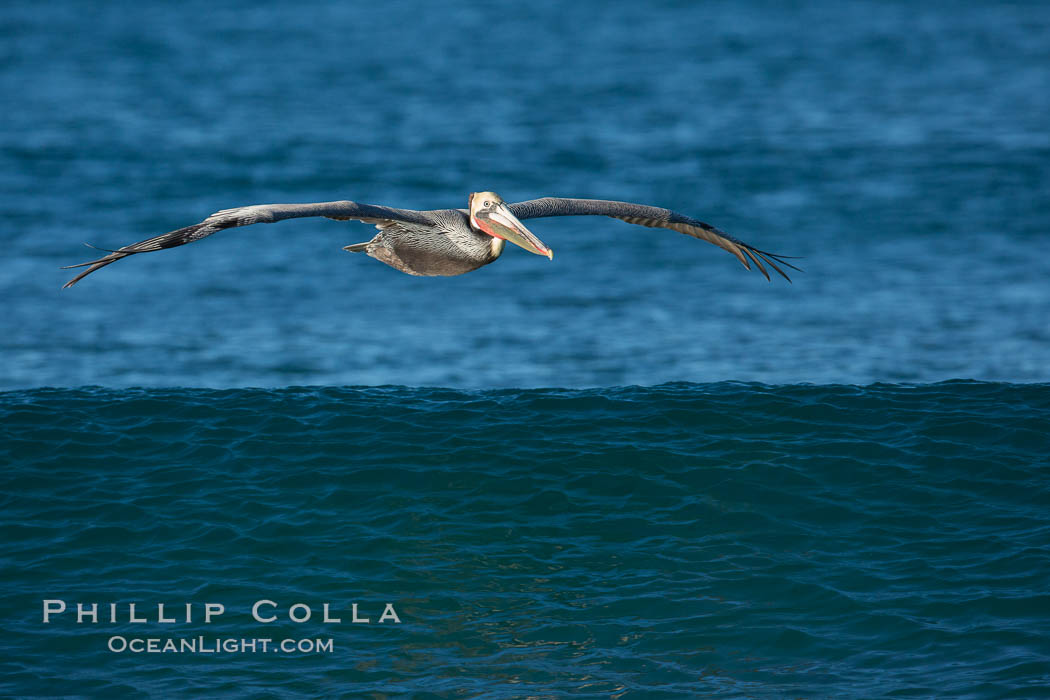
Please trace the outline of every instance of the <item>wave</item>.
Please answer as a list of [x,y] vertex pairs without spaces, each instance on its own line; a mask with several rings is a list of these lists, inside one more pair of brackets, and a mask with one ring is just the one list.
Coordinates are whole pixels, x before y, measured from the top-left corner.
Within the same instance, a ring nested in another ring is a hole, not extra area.
[[[398,387],[292,387],[280,389],[37,389],[0,395],[0,433],[7,467],[0,475],[7,603],[2,652],[22,670],[0,687],[4,692],[213,694],[207,678],[235,676],[245,695],[281,687],[308,695],[333,686],[346,693],[457,694],[515,697],[525,693],[789,695],[987,694],[992,688],[1020,692],[1045,679],[1046,537],[1050,524],[1046,454],[1050,453],[1050,386],[955,381],[926,385],[667,384],[653,387],[477,391]],[[232,654],[186,662],[164,657],[120,657],[105,649],[112,634],[271,636],[245,613],[258,599],[380,610],[392,600],[402,625],[282,624],[281,633],[333,639],[334,651],[293,661]],[[45,628],[39,622],[41,598],[128,603],[222,600],[231,613],[221,625],[77,625],[67,618]],[[78,668],[73,682],[58,669]]]

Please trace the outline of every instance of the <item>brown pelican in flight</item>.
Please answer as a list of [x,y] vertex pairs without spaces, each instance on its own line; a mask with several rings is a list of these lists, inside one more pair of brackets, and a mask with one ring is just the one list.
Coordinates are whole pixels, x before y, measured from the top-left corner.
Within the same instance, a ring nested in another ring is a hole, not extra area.
[[752,261],[765,278],[770,279],[763,262],[789,281],[788,275],[777,264],[801,271],[780,256],[757,249],[708,224],[667,209],[627,202],[549,197],[509,204],[492,191],[470,194],[468,209],[418,211],[344,201],[314,203],[254,205],[219,211],[199,223],[114,250],[104,257],[64,268],[88,267],[63,286],[69,288],[88,274],[127,256],[179,246],[199,240],[224,229],[260,223],[272,223],[291,218],[319,216],[339,220],[355,220],[374,224],[380,231],[371,241],[346,246],[344,250],[364,253],[407,274],[427,276],[453,276],[472,271],[498,259],[507,240],[533,253],[553,259],[553,251],[522,224],[521,219],[581,215],[602,215],[649,227],[667,228],[716,245],[731,253],[749,270]]

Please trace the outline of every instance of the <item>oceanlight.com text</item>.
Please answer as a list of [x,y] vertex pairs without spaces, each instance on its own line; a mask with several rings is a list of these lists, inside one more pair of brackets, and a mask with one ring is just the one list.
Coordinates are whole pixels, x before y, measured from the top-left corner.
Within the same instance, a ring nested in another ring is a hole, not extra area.
[[129,653],[133,654],[150,653],[228,654],[249,653],[316,654],[333,653],[334,644],[331,638],[277,640],[270,638],[226,638],[199,636],[195,637],[169,637],[163,638],[127,637],[117,635],[109,637],[107,644],[108,650],[114,653]]

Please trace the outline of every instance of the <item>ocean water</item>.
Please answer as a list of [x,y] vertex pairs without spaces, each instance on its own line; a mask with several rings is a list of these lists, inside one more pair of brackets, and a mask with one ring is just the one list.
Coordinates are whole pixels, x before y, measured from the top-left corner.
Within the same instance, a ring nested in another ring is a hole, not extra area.
[[[666,384],[651,388],[459,391],[394,387],[257,389],[37,390],[6,393],[0,413],[5,454],[17,467],[3,471],[0,527],[7,537],[0,693],[102,697],[322,697],[557,697],[570,694],[592,697],[1036,697],[1050,687],[1050,568],[1047,563],[1050,522],[1050,387],[957,381],[921,386]],[[331,653],[153,654],[109,651],[110,639],[197,638],[329,639]],[[106,622],[110,602],[137,602],[150,623]],[[186,600],[197,605],[191,623],[157,624],[156,602],[180,612]],[[261,625],[249,613],[255,601],[273,600],[278,621]],[[75,602],[100,604],[103,621],[76,623]],[[42,624],[44,599],[65,601],[70,611]],[[312,607],[311,621],[290,624],[285,613],[296,602]],[[224,603],[226,615],[202,624],[206,602]],[[393,604],[401,624],[377,622],[387,603]],[[319,621],[324,602],[343,625]],[[349,622],[353,602],[370,624]]]
[[[1050,15],[1041,3],[767,2],[606,4],[241,2],[115,3],[59,2],[0,6],[0,240],[4,251],[0,324],[0,697],[160,697],[1033,697],[1050,694],[1050,438]],[[414,278],[340,248],[375,234],[367,224],[305,219],[226,231],[193,245],[125,259],[62,291],[73,272],[58,268],[95,257],[83,241],[110,249],[197,222],[216,210],[255,203],[346,199],[418,209],[461,207],[481,189],[514,201],[550,195],[618,199],[664,206],[706,221],[764,250],[797,257],[804,272],[770,283],[716,247],[674,233],[598,218],[532,220],[529,227],[557,252],[553,262],[513,248],[494,264],[458,278]],[[215,640],[271,638],[316,645],[310,650],[208,653]],[[198,640],[195,654],[110,650],[121,640]],[[100,622],[77,622],[76,605],[98,603]],[[46,599],[68,607],[43,623]],[[206,604],[226,606],[206,624]]]
[[[1050,258],[1045,255],[1050,227],[1050,15],[1040,3],[971,3],[954,8],[897,3],[660,3],[611,7],[595,2],[526,6],[396,2],[371,7],[308,1],[292,3],[9,3],[1,10],[0,83],[6,106],[0,128],[4,314],[0,320],[0,386],[150,386],[427,385],[469,389],[651,385],[670,381],[798,383],[933,382],[956,378],[1019,382],[1050,382]],[[62,291],[73,272],[58,267],[95,258],[83,241],[110,249],[199,221],[214,211],[244,204],[346,199],[420,209],[466,206],[468,192],[494,189],[511,202],[549,195],[629,200],[663,206],[700,218],[764,250],[803,257],[793,284],[766,281],[723,251],[682,235],[602,218],[536,219],[531,229],[557,253],[551,262],[516,248],[481,270],[456,278],[413,278],[340,247],[369,239],[376,231],[363,223],[303,219],[224,232],[195,244],[121,261]]]

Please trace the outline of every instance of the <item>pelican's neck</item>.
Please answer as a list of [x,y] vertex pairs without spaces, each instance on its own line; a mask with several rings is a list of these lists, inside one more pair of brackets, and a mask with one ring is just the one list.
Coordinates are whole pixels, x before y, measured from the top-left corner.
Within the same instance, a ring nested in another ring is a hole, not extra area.
[[501,254],[504,248],[506,241],[503,239],[492,236],[491,239],[491,252],[494,258],[498,258]]

